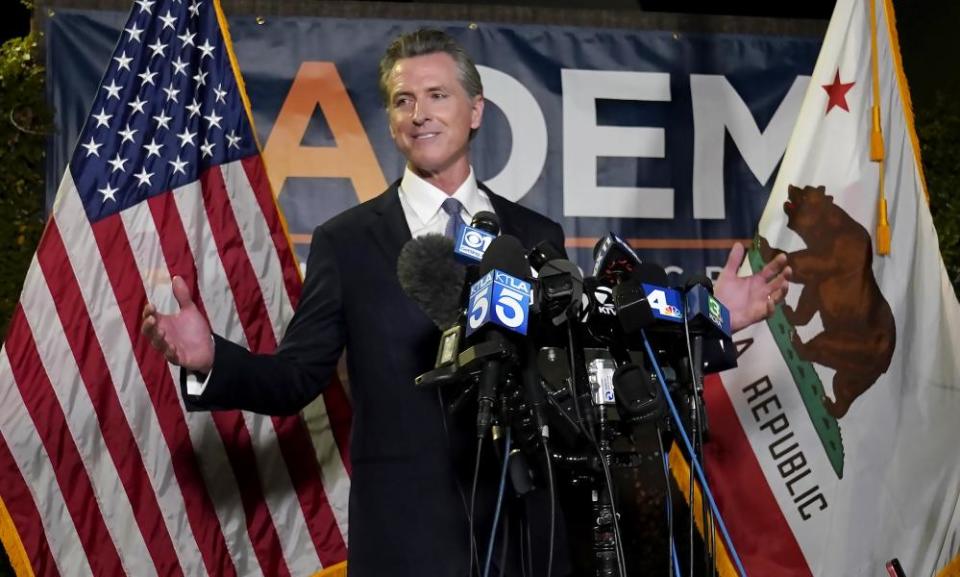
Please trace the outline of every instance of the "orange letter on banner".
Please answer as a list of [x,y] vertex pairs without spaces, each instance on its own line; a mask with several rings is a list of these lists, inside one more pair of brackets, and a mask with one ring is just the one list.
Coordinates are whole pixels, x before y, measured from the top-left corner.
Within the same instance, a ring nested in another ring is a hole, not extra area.
[[[336,68],[332,62],[304,62],[300,67],[267,141],[263,154],[273,191],[279,195],[287,177],[350,178],[360,202],[370,199],[386,189],[385,179],[368,139]],[[321,108],[337,146],[326,147],[302,146],[301,142],[317,105]]]

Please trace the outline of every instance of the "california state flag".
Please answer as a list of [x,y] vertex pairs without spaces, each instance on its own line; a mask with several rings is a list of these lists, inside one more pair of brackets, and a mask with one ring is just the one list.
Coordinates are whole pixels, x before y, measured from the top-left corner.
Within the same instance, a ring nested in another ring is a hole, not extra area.
[[706,385],[711,430],[707,457],[709,477],[738,552],[750,576],[882,577],[886,562],[897,557],[908,577],[937,575],[957,555],[960,542],[960,306],[947,280],[928,206],[907,87],[901,64],[891,0],[838,0],[797,122],[742,274],[758,269],[778,252],[786,252],[795,277],[786,301],[770,320],[738,333],[739,367]]

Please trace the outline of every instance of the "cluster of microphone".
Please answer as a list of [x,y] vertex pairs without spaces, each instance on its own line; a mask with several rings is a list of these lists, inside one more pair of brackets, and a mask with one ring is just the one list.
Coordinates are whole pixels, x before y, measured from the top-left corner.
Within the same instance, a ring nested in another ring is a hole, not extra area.
[[[512,437],[526,455],[542,449],[552,492],[552,461],[595,486],[593,510],[594,557],[599,575],[627,574],[609,468],[638,466],[636,450],[617,450],[618,438],[630,438],[636,426],[653,422],[659,439],[660,430],[690,430],[694,439],[692,451],[699,453],[708,428],[702,400],[702,375],[736,366],[736,351],[731,338],[729,311],[713,296],[711,280],[703,276],[690,278],[681,287],[671,287],[663,267],[642,261],[625,240],[610,232],[593,247],[594,265],[588,277],[558,248],[543,241],[528,251],[513,235],[499,235],[499,222],[495,214],[482,211],[452,240],[440,235],[426,235],[411,240],[403,247],[398,262],[398,278],[404,291],[442,331],[434,368],[416,378],[416,387],[453,389],[456,398],[449,411],[476,402],[476,435],[480,444],[494,425],[507,430],[506,447]],[[526,465],[514,466],[523,460],[509,462],[516,492],[523,495],[522,480],[532,478]],[[675,407],[679,404],[689,408],[682,416]]]
[[[657,265],[642,262],[627,242],[612,233],[599,240],[594,250],[595,264],[588,278],[556,247],[544,242],[527,251],[516,237],[500,234],[497,216],[483,211],[452,240],[440,235],[426,235],[407,242],[398,259],[398,277],[405,293],[420,306],[424,313],[443,331],[434,368],[417,378],[418,387],[445,386],[453,382],[467,383],[476,390],[478,435],[483,437],[495,419],[496,405],[504,394],[519,391],[538,431],[545,435],[549,424],[543,408],[547,402],[563,410],[562,420],[587,420],[576,427],[587,425],[598,407],[615,406],[624,418],[639,421],[655,419],[663,413],[662,394],[644,356],[642,338],[649,338],[661,361],[680,382],[695,382],[696,375],[725,369],[735,365],[735,350],[731,342],[729,312],[712,294],[711,282],[705,277],[693,278],[680,288],[669,287],[665,271]],[[580,407],[578,398],[589,396],[592,407]],[[683,346],[692,336],[694,346]]]

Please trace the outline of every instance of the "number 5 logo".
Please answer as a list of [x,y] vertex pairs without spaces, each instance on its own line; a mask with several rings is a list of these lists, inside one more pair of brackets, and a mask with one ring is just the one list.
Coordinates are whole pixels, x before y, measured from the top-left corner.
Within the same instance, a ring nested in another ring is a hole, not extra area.
[[525,311],[521,303],[525,296],[509,288],[503,288],[498,297],[495,309],[498,318],[507,328],[516,328],[522,325],[525,320]]
[[483,323],[487,315],[489,308],[489,300],[486,294],[480,294],[473,302],[468,321],[470,329],[474,330],[480,327]]

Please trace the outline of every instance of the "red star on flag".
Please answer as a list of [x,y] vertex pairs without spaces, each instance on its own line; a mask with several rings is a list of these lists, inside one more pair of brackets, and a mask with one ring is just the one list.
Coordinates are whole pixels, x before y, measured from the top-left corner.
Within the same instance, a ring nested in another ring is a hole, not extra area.
[[839,69],[837,69],[833,83],[822,86],[827,93],[829,98],[827,108],[825,114],[829,113],[834,106],[838,106],[845,111],[849,111],[845,96],[848,91],[854,86],[855,82],[846,83],[842,83],[839,78]]

